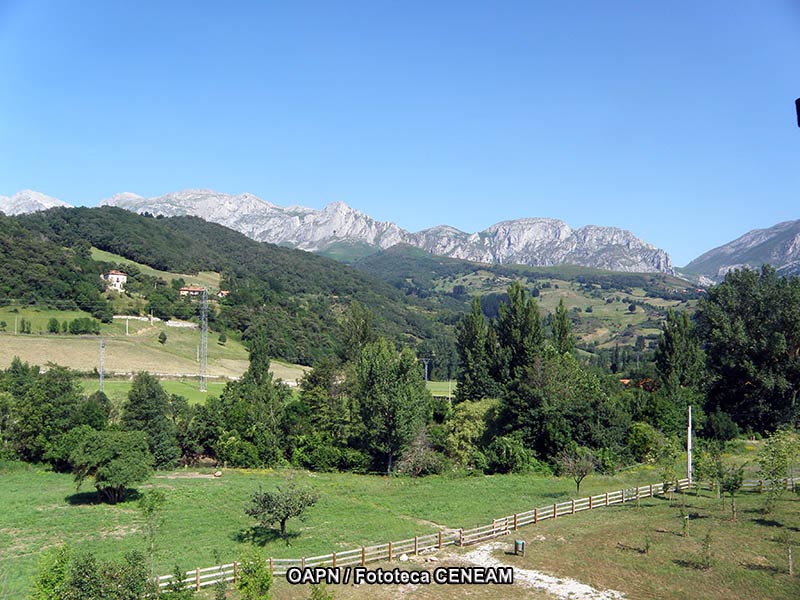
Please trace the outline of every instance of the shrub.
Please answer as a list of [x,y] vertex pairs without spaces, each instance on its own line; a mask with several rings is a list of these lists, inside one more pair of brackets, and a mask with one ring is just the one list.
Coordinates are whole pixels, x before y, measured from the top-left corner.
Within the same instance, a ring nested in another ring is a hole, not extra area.
[[521,473],[529,470],[532,457],[530,453],[524,446],[521,440],[518,436],[510,435],[495,438],[485,451],[490,473]]
[[269,570],[268,564],[264,556],[255,549],[251,549],[248,553],[241,557],[239,568],[239,580],[237,583],[237,588],[245,600],[268,600],[271,596],[270,592],[272,585],[272,577]]

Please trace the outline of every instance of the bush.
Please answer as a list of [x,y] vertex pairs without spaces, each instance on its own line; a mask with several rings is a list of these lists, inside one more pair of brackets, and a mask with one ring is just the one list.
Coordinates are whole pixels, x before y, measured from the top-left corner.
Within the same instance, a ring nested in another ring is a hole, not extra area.
[[489,472],[496,473],[520,473],[528,471],[531,465],[532,457],[530,453],[524,446],[520,438],[513,435],[509,435],[495,438],[486,450],[486,457],[489,464]]
[[262,462],[258,455],[258,451],[255,445],[246,440],[241,440],[236,433],[221,435],[214,446],[214,451],[217,459],[229,467],[252,468],[256,468],[262,465]]
[[103,600],[110,598],[117,600],[138,600],[153,593],[153,587],[148,578],[144,555],[136,551],[128,552],[121,561],[100,561],[91,553],[73,555],[68,547],[64,546],[45,552],[40,561],[38,572],[34,579],[34,590],[31,597],[34,600]]
[[270,592],[272,585],[272,579],[266,558],[256,549],[249,550],[251,551],[240,558],[239,571],[239,580],[237,583],[237,588],[241,593],[243,599],[248,600],[268,600],[271,596]]
[[653,462],[664,438],[663,434],[648,423],[644,422],[634,422],[631,426],[628,438],[628,447],[637,462]]
[[397,472],[406,475],[417,477],[433,474],[438,474],[443,472],[448,467],[448,461],[443,455],[432,448],[426,432],[422,431],[414,440],[404,452],[397,464]]
[[727,413],[718,409],[714,412],[709,414],[703,431],[706,436],[721,441],[729,441],[735,439],[740,433],[739,427]]

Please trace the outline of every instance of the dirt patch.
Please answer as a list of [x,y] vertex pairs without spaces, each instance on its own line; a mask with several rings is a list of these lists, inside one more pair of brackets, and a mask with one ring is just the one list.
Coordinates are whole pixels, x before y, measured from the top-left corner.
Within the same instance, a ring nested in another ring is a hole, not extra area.
[[99,532],[99,536],[104,539],[108,538],[115,539],[121,539],[126,536],[135,534],[140,532],[139,527],[118,525],[110,529],[104,529]]
[[153,476],[156,478],[165,479],[215,479],[213,473],[185,472],[174,472],[166,474]]
[[[558,578],[533,570],[514,567],[514,583],[527,587],[539,589],[563,600],[620,600],[626,597],[621,592],[613,590],[598,590],[590,586],[569,578]],[[471,564],[488,567],[510,567],[492,554],[501,548],[507,548],[507,544],[500,542],[495,542],[490,544],[486,544],[459,557],[460,559]]]

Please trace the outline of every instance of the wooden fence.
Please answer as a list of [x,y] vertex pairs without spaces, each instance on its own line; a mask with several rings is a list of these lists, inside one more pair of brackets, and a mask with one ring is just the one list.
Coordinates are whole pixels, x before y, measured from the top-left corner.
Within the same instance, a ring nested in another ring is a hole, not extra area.
[[[435,552],[447,546],[464,546],[483,542],[509,534],[520,527],[549,519],[555,519],[576,514],[580,512],[667,494],[671,491],[681,491],[689,488],[689,479],[681,479],[671,485],[659,483],[617,490],[596,495],[538,507],[528,511],[493,519],[492,523],[470,529],[461,529],[435,533],[394,542],[362,547],[335,553],[309,557],[280,559],[268,558],[270,570],[273,576],[285,576],[289,568],[364,566],[368,563],[398,559],[402,554],[413,555]],[[182,585],[197,590],[214,584],[221,580],[234,583],[238,578],[238,563],[234,563],[187,571],[182,580]],[[763,480],[746,480],[742,490],[761,491],[767,488]],[[173,585],[175,575],[157,577],[158,590]],[[794,490],[799,477],[785,479],[786,489]]]

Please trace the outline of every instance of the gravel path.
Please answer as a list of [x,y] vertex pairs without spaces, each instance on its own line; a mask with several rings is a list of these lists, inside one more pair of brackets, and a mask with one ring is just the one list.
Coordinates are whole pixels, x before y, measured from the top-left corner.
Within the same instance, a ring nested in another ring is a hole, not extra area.
[[[539,589],[564,600],[620,600],[626,597],[620,591],[608,590],[601,591],[572,579],[553,577],[537,571],[514,567],[514,583]],[[499,542],[484,545],[462,556],[463,560],[476,565],[490,567],[505,567],[510,566],[493,556],[493,552],[508,545]]]

